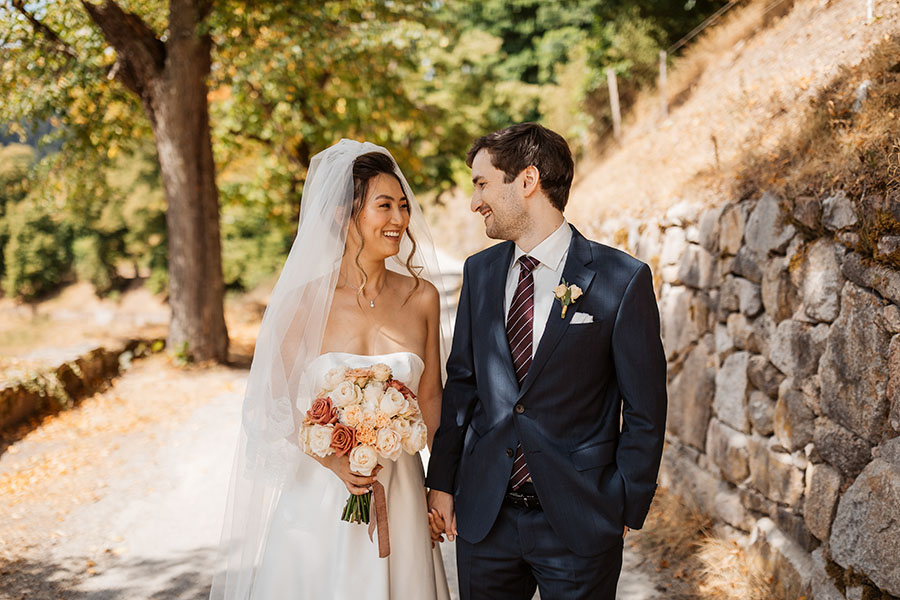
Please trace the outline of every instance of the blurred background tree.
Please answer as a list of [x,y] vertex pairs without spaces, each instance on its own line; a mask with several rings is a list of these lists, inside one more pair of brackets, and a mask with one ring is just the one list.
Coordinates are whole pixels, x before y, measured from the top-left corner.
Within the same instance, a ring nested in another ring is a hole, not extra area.
[[601,141],[609,120],[604,69],[616,68],[624,107],[655,80],[658,54],[725,2],[718,0],[559,0],[412,1],[380,0],[297,2],[213,0],[0,0],[0,145],[0,234],[0,281],[6,295],[34,299],[73,279],[89,280],[102,295],[140,274],[155,291],[168,291],[174,315],[169,340],[176,348],[185,340],[197,358],[223,358],[226,339],[221,307],[223,289],[249,290],[278,270],[296,231],[300,195],[310,157],[343,137],[369,140],[389,148],[426,203],[468,180],[463,156],[474,137],[516,122],[535,119],[564,134],[577,152]]

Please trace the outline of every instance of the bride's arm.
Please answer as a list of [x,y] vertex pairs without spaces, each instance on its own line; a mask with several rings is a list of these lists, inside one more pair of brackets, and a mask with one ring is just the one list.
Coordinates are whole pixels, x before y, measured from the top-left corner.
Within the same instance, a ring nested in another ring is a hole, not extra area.
[[440,298],[437,289],[429,282],[423,280],[423,291],[422,306],[426,322],[425,364],[425,368],[419,384],[418,402],[428,431],[428,448],[431,449],[434,435],[440,423],[442,386],[441,381],[441,367],[440,344],[441,340],[440,311]]

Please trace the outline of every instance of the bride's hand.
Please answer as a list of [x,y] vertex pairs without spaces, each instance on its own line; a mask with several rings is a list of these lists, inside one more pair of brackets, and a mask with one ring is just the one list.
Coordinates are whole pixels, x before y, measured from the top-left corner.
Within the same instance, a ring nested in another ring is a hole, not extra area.
[[323,458],[315,457],[322,465],[328,468],[332,471],[340,478],[347,488],[350,493],[356,495],[362,495],[371,491],[371,486],[374,482],[379,471],[383,468],[380,464],[375,467],[371,476],[362,476],[350,470],[349,455],[339,456],[333,454]]

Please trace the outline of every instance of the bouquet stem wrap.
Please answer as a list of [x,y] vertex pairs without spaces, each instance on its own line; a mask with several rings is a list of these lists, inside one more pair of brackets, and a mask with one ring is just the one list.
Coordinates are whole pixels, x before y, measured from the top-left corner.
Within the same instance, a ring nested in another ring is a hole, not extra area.
[[370,520],[368,530],[370,540],[373,540],[373,534],[377,528],[378,537],[379,557],[384,558],[390,555],[389,525],[388,524],[386,500],[384,486],[376,480],[373,484],[373,491],[372,493],[374,501],[373,509],[375,518]]

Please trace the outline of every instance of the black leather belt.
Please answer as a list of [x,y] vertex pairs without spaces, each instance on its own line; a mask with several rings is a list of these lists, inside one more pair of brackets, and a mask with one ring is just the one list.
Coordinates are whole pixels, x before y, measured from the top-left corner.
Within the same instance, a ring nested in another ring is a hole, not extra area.
[[541,509],[541,505],[532,482],[526,482],[516,490],[508,489],[504,499],[508,503],[518,507],[529,509]]

